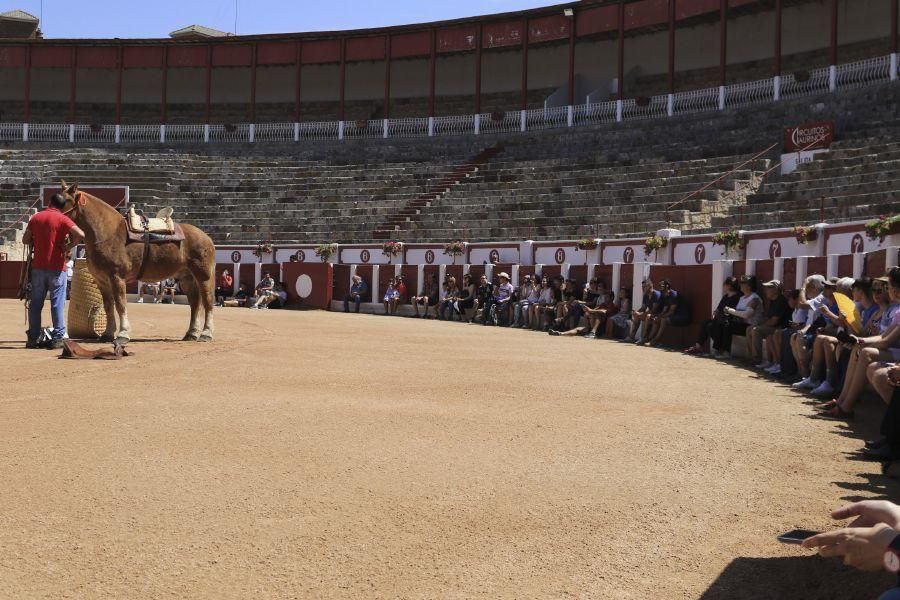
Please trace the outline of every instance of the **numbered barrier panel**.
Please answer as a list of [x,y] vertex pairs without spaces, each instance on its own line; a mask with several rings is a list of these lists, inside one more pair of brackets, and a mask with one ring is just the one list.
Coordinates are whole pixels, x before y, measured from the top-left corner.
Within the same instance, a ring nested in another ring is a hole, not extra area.
[[0,261],[0,298],[16,298],[18,293],[20,275],[23,263],[22,261]]

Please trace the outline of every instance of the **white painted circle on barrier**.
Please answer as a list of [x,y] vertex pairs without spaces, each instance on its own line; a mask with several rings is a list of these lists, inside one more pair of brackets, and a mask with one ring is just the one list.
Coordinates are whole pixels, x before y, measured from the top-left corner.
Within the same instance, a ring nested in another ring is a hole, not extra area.
[[295,286],[296,291],[300,298],[306,299],[311,295],[313,287],[312,280],[307,274],[301,274],[296,281]]

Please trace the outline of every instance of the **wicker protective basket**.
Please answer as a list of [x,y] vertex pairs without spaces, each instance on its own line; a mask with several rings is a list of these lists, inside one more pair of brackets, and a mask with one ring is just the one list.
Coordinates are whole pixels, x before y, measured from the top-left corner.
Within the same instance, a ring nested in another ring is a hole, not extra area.
[[88,269],[86,259],[75,259],[67,322],[67,328],[70,336],[76,338],[99,338],[106,329],[106,316],[100,291]]

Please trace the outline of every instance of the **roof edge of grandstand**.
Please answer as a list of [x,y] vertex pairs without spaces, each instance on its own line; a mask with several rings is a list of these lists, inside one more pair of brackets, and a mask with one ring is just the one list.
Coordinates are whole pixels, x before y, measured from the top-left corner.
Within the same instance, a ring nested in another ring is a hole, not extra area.
[[[201,39],[141,38],[47,38],[36,40],[3,40],[4,44],[15,43],[39,43],[43,45],[60,44],[107,44],[114,45],[123,43],[136,44],[208,44],[212,41],[219,43],[229,43],[253,41],[268,41],[306,39],[326,39],[338,37],[364,37],[381,35],[387,33],[397,34],[417,32],[434,28],[441,28],[457,26],[473,23],[485,23],[508,20],[516,18],[533,18],[558,14],[567,8],[578,9],[607,5],[617,5],[619,0],[573,0],[537,8],[475,16],[439,21],[360,29],[322,31],[312,32],[295,32],[243,35],[232,35]],[[641,0],[624,0],[628,3]]]

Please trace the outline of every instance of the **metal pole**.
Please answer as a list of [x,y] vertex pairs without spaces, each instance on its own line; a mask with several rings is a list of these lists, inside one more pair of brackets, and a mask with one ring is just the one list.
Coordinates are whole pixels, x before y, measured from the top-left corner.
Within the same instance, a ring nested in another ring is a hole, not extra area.
[[340,49],[340,71],[339,94],[339,121],[343,122],[345,115],[345,100],[346,50],[346,38],[341,38]]
[[429,103],[429,116],[433,118],[435,115],[435,97],[436,75],[436,31],[433,27],[431,30],[430,59],[430,80]]
[[77,92],[77,46],[72,46],[71,51],[70,97],[69,118],[69,123],[74,123],[75,119],[76,96]]
[[211,88],[212,66],[212,45],[207,46],[206,61],[205,86],[205,98],[204,119],[204,123],[208,125],[210,123],[211,115]]
[[384,119],[390,119],[391,84],[391,57],[392,51],[391,38],[390,34],[386,34],[385,39],[385,76],[384,74],[385,83]]
[[475,114],[481,114],[481,101],[482,67],[482,24],[479,22],[477,29],[476,40],[476,58],[475,81]]
[[527,110],[528,72],[529,42],[528,19],[523,17],[522,26],[522,33],[521,50],[522,54],[521,91],[521,110]]
[[302,85],[302,59],[303,45],[302,41],[298,41],[296,45],[296,69],[295,92],[295,99],[294,122],[297,123],[300,121],[301,109]]

